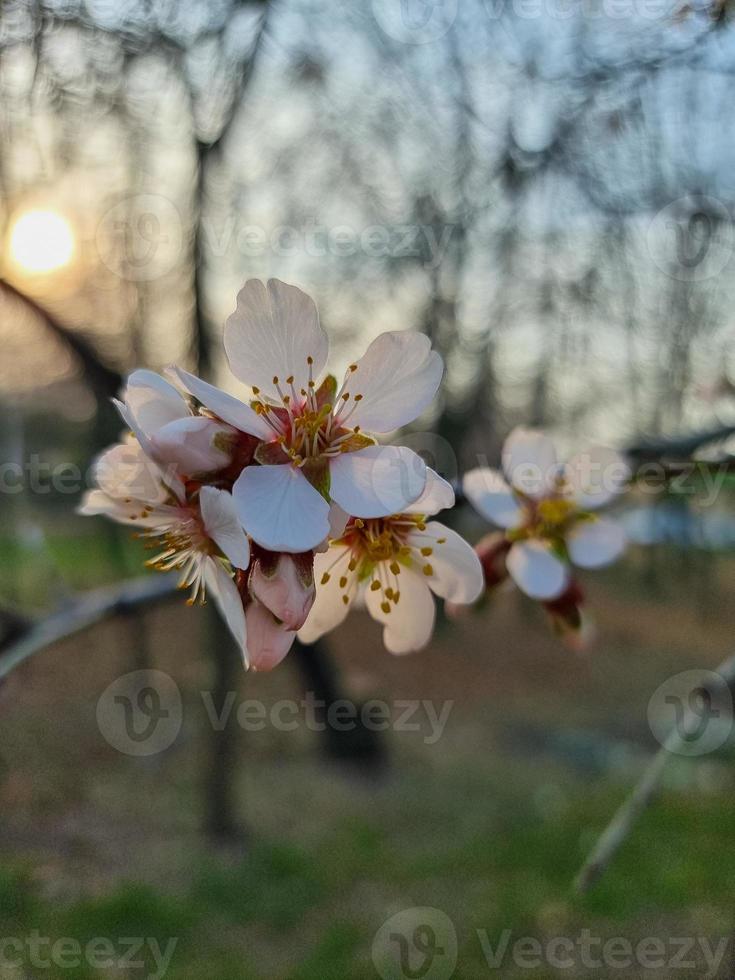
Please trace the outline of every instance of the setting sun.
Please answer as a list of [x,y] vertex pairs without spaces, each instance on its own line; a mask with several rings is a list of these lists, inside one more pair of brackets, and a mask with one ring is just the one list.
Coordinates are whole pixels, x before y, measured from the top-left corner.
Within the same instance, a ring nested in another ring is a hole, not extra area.
[[49,273],[68,264],[74,254],[74,236],[69,222],[60,214],[50,210],[32,210],[21,215],[13,224],[10,234],[10,252],[15,263],[27,272],[37,274]]

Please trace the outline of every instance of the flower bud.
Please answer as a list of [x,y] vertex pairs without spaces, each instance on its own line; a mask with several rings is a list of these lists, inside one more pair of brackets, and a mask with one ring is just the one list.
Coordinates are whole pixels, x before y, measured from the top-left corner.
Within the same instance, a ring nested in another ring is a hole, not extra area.
[[296,631],[303,626],[314,602],[315,590],[313,571],[313,552],[293,554],[267,552],[259,548],[252,564],[248,586],[250,595],[259,602],[288,630]]

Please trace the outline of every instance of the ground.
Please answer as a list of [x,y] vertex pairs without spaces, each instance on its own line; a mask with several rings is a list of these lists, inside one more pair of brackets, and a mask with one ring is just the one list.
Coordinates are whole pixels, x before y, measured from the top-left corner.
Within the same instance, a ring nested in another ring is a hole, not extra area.
[[[576,655],[560,647],[532,606],[513,593],[457,623],[440,628],[431,648],[415,656],[394,659],[380,647],[378,626],[357,615],[334,634],[330,646],[348,697],[389,701],[396,717],[401,699],[452,703],[445,731],[434,740],[424,714],[421,730],[384,733],[387,763],[380,771],[327,760],[319,735],[306,730],[246,732],[235,726],[237,805],[246,836],[240,844],[214,847],[201,832],[209,729],[201,692],[212,688],[206,613],[174,603],[148,613],[143,631],[135,622],[115,621],[51,649],[19,669],[0,691],[0,937],[28,937],[35,929],[48,938],[111,939],[118,959],[124,937],[178,939],[166,976],[182,980],[365,980],[378,976],[370,951],[381,924],[401,910],[430,907],[450,916],[460,946],[455,978],[528,976],[703,977],[708,971],[700,940],[728,941],[716,975],[728,978],[735,969],[733,933],[735,875],[733,778],[722,752],[697,761],[674,759],[664,789],[599,885],[584,897],[571,886],[585,855],[657,746],[647,722],[647,702],[662,680],[691,667],[714,667],[732,652],[732,608],[724,602],[735,572],[731,559],[709,564],[704,587],[689,563],[668,554],[663,577],[635,552],[619,569],[590,575],[589,601],[598,611],[599,641],[590,654]],[[152,664],[174,677],[184,696],[184,725],[170,750],[136,759],[117,751],[102,737],[96,721],[96,701],[110,683],[139,664],[141,636]],[[509,953],[497,969],[485,960],[482,937],[495,949],[507,928],[512,939],[592,936],[664,940],[667,962],[659,969],[589,965],[525,967]],[[256,698],[270,708],[281,699],[301,699],[304,684],[293,663],[269,675],[238,675],[237,701]],[[95,566],[96,544],[83,540],[56,548],[58,563],[87,569],[74,584],[90,585],[105,575]],[[45,977],[152,976],[157,968],[148,945],[142,968],[49,967]],[[690,968],[672,962],[674,938],[697,940],[682,960]],[[412,976],[443,977],[412,962]],[[29,975],[0,967],[0,977]]]

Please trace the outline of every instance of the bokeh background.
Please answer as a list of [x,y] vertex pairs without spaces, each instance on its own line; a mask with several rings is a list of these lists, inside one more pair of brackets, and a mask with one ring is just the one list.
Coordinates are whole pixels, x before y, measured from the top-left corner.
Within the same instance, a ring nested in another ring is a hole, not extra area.
[[[449,478],[484,460],[495,464],[504,435],[518,423],[548,427],[565,450],[589,441],[609,443],[671,475],[702,463],[682,484],[660,479],[619,508],[633,544],[617,567],[584,577],[599,636],[587,654],[566,650],[533,603],[505,593],[457,622],[441,622],[429,650],[398,660],[382,650],[378,626],[355,613],[317,653],[300,650],[271,676],[245,676],[209,613],[168,601],[118,614],[33,656],[3,681],[0,694],[0,937],[172,937],[179,940],[166,976],[191,980],[362,980],[379,976],[371,945],[382,923],[401,910],[431,906],[451,916],[459,942],[458,978],[491,976],[477,934],[576,938],[585,927],[601,937],[732,937],[734,878],[731,742],[696,759],[671,759],[661,793],[596,889],[578,896],[571,883],[594,841],[658,747],[655,692],[684,670],[714,668],[733,652],[735,349],[732,315],[735,238],[735,136],[730,124],[735,47],[728,0],[527,0],[277,0],[239,3],[232,0],[5,0],[0,7],[0,664],[33,623],[74,610],[85,593],[139,576],[141,553],[125,530],[74,514],[93,456],[119,434],[110,401],[129,369],[181,363],[238,393],[221,348],[221,327],[245,278],[276,276],[299,285],[317,299],[337,365],[349,363],[383,329],[427,332],[448,368],[436,406],[401,438]],[[212,731],[201,692],[266,704],[314,692],[329,699],[404,701],[452,702],[448,723],[436,741],[423,711],[420,730],[323,736],[306,728]],[[135,758],[110,745],[97,721],[97,700],[118,676],[151,666],[175,678],[183,700],[183,729],[166,751]],[[151,958],[141,968],[50,967],[45,977],[149,976]],[[533,974],[642,976],[640,967],[595,971],[577,963],[573,971],[541,966]],[[474,541],[487,529],[460,507],[450,519]],[[735,974],[732,941],[717,975]],[[703,957],[675,976],[706,976]],[[496,975],[528,974],[509,958]],[[5,965],[5,977],[34,975]],[[702,474],[720,477],[715,495]]]

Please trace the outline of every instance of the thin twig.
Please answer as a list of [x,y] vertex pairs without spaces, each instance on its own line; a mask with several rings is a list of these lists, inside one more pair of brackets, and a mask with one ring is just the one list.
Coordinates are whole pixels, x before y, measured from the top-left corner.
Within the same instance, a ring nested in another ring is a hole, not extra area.
[[137,578],[119,585],[102,587],[86,593],[72,603],[29,627],[20,638],[10,643],[0,654],[0,681],[27,659],[54,643],[72,636],[112,616],[129,612],[168,598],[177,592],[177,577],[168,575]]
[[[631,832],[638,819],[651,802],[658,788],[667,763],[672,755],[681,754],[691,733],[702,720],[689,708],[681,725],[674,728],[664,744],[651,761],[631,794],[618,810],[598,840],[596,845],[575,880],[575,887],[578,892],[585,893],[597,883]],[[724,662],[716,671],[730,690],[735,686],[735,655]]]

